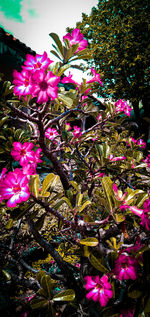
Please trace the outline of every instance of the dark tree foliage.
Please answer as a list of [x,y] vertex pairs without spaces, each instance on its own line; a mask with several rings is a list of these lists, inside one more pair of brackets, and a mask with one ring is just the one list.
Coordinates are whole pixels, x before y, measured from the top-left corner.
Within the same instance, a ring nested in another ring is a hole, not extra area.
[[93,7],[90,15],[82,14],[82,21],[77,23],[77,26],[88,40],[89,45],[93,52],[93,59],[87,62],[97,70],[102,76],[105,88],[101,94],[105,97],[112,97],[116,99],[123,98],[132,102],[136,119],[141,126],[141,121],[140,116],[139,101],[142,101],[144,112],[144,124],[149,121],[150,103],[149,81],[150,79],[150,49],[149,51],[150,25],[149,21],[150,13],[150,0],[129,0],[102,0],[98,2],[97,7]]

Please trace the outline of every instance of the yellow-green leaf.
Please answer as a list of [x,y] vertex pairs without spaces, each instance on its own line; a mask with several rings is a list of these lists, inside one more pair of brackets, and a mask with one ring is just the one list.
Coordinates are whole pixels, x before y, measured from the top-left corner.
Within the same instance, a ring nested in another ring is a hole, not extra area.
[[42,196],[46,193],[48,189],[51,185],[56,175],[53,173],[51,173],[47,175],[43,181],[42,188],[40,195]]
[[11,276],[6,270],[2,270],[3,273],[7,281],[11,280]]
[[39,194],[39,175],[31,175],[30,182],[29,181],[29,186],[31,194],[35,195],[36,198],[38,198]]
[[57,74],[57,76],[61,76],[69,67],[70,69],[70,65],[69,64],[65,64],[67,65],[62,66],[59,70]]
[[67,197],[62,197],[62,200],[67,203],[67,205],[71,208],[69,209],[73,210],[73,207],[70,201]]
[[80,207],[79,212],[82,212],[87,206],[91,204],[91,201],[87,200],[88,201],[85,201],[83,205]]
[[5,226],[6,229],[11,229],[13,225],[13,219],[9,219],[9,220]]
[[66,96],[63,94],[59,93],[58,96],[58,100],[62,102],[63,102],[64,106],[65,104],[67,108],[72,108],[73,102],[73,100],[67,96]]
[[53,297],[53,301],[73,301],[75,298],[75,293],[73,289],[69,289],[67,290],[57,294]]
[[45,276],[44,274],[41,278],[41,285],[44,290],[47,294],[47,295],[51,300],[51,288],[52,290],[51,281],[51,277],[50,276],[45,274]]
[[113,183],[109,177],[103,177],[101,180],[102,186],[106,197],[109,205],[110,210],[114,209],[113,208],[113,199],[114,195],[113,190]]
[[70,181],[70,183],[79,193],[80,190],[78,184],[74,181]]
[[100,260],[101,259],[99,259],[92,254],[91,254],[89,258],[90,261],[93,266],[99,271],[105,273],[110,271],[104,266]]
[[80,207],[79,206],[81,205],[83,197],[83,194],[82,193],[78,193],[77,197],[76,198],[76,206]]
[[94,246],[97,246],[98,244],[98,240],[94,237],[91,237],[83,239],[80,240],[80,244],[87,246],[92,246],[90,247]]

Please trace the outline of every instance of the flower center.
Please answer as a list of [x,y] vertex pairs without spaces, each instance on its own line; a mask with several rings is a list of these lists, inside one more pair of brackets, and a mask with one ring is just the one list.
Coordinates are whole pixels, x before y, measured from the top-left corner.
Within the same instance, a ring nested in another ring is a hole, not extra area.
[[20,185],[18,184],[16,184],[14,188],[13,186],[13,192],[15,193],[19,193],[21,189]]
[[123,268],[123,269],[128,267],[127,263],[125,262],[121,264],[121,268]]
[[39,62],[37,62],[34,66],[34,68],[39,68],[43,65]]
[[26,150],[24,149],[22,149],[20,153],[23,157],[24,156],[26,155]]
[[24,84],[26,88],[29,84],[29,79],[25,78],[24,83]]
[[47,90],[48,85],[46,81],[42,81],[39,85],[41,90],[43,91]]

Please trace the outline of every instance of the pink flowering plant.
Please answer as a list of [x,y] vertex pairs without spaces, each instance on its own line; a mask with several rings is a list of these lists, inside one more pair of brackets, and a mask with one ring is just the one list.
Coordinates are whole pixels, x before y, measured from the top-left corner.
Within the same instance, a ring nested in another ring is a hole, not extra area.
[[[21,316],[73,316],[122,316],[147,317],[150,311],[149,299],[150,279],[149,243],[150,223],[150,194],[149,190],[150,176],[150,155],[147,150],[144,136],[136,136],[127,129],[126,124],[133,106],[123,99],[113,102],[101,103],[94,93],[100,93],[95,84],[103,85],[103,77],[92,68],[90,80],[83,79],[79,83],[74,80],[71,70],[67,76],[65,71],[72,67],[72,61],[91,58],[91,52],[80,30],[76,28],[70,33],[66,33],[62,42],[54,32],[50,34],[55,43],[51,52],[60,60],[55,64],[45,52],[41,55],[27,55],[21,72],[13,71],[13,87],[5,83],[1,108],[2,146],[0,150],[1,165],[0,188],[1,220],[3,234],[0,242],[2,249],[1,255],[2,261],[0,279],[7,290],[11,284],[9,300],[15,299],[21,307]],[[20,124],[22,128],[9,128],[9,122]],[[34,262],[34,252],[38,255]],[[15,287],[15,296],[11,291]]]

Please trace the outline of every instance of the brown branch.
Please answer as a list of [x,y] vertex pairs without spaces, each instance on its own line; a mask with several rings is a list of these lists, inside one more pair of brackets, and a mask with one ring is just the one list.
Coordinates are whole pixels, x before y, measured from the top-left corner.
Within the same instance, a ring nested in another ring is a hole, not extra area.
[[6,104],[13,112],[14,113],[16,114],[21,118],[29,120],[29,121],[37,123],[38,121],[38,119],[33,117],[30,115],[17,108],[14,107],[11,103],[7,102],[6,103]]
[[35,228],[34,226],[34,222],[30,219],[28,217],[28,222],[30,230],[33,235],[35,239],[39,244],[45,250],[52,256],[57,263],[63,274],[66,279],[68,286],[74,289],[79,290],[79,286],[78,286],[75,278],[74,277],[72,269],[71,270],[67,262],[64,261],[60,255],[55,249],[52,244],[43,238]]

